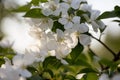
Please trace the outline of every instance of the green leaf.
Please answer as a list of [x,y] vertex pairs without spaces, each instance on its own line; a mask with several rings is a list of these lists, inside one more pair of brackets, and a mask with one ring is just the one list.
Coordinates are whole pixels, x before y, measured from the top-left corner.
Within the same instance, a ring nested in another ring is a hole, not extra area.
[[120,20],[113,20],[113,22],[118,22],[119,27],[120,25]]
[[25,12],[30,10],[31,4],[27,4],[27,5],[22,6],[16,9],[12,10],[14,12]]
[[48,72],[53,79],[54,75],[54,74],[51,69],[45,69],[44,72]]
[[116,17],[120,17],[120,7],[119,6],[115,6],[113,11],[109,11],[105,12],[102,14],[97,18],[98,20],[101,19],[112,18]]
[[36,8],[29,10],[24,16],[24,17],[37,18],[44,18],[45,17],[42,13],[40,8]]
[[103,60],[102,58],[99,62],[104,65],[109,66],[111,66],[113,63],[113,61],[108,60],[103,58]]
[[92,67],[90,63],[87,63],[89,62],[85,59],[83,60],[84,59],[79,59],[73,64],[76,65],[87,67],[91,67],[90,68]]
[[116,11],[109,11],[102,13],[97,19],[97,20],[102,19],[110,18],[117,17],[116,13],[114,12]]
[[63,25],[61,24],[57,21],[55,21],[53,25],[52,30],[54,32],[56,32],[57,29],[61,29],[63,32],[65,30]]
[[48,2],[48,0],[40,0],[40,2]]
[[45,80],[43,79],[38,75],[35,75],[31,77],[26,80]]
[[114,20],[112,21],[120,23],[120,20]]
[[36,6],[38,6],[40,1],[41,0],[32,0],[31,3]]
[[6,57],[10,59],[12,59],[15,54],[13,50],[10,48],[4,48],[0,47],[0,59],[4,59],[2,58]]
[[69,80],[77,80],[74,76],[70,75],[66,75],[64,78],[64,80],[68,79]]
[[114,9],[117,16],[118,17],[120,17],[120,7],[119,6],[115,6],[115,8]]
[[30,66],[26,68],[33,74],[37,72],[37,69],[33,67]]
[[79,43],[78,44],[75,48],[73,48],[71,53],[70,54],[71,57],[73,61],[76,61],[83,50],[84,49],[82,45]]
[[96,73],[90,73],[86,74],[85,80],[98,80],[98,77]]
[[9,48],[6,48],[0,47],[0,55],[11,54],[15,53],[14,52],[11,48],[7,47]]
[[46,0],[32,0],[31,3],[36,6],[39,6],[40,1],[41,3],[45,2],[49,2]]
[[79,73],[92,73],[90,72],[94,73],[97,73],[97,71],[91,68],[86,68],[82,69]]
[[71,14],[75,15],[75,10],[73,8],[69,8],[68,13],[70,16]]
[[62,64],[60,60],[56,59],[56,57],[51,56],[49,57],[48,57],[44,60],[43,64],[43,68],[46,69],[47,68],[51,68],[58,69]]
[[76,13],[77,16],[82,16],[80,15],[87,13],[82,10],[78,10]]
[[3,60],[3,56],[2,59],[0,56],[0,66],[5,63],[4,58]]

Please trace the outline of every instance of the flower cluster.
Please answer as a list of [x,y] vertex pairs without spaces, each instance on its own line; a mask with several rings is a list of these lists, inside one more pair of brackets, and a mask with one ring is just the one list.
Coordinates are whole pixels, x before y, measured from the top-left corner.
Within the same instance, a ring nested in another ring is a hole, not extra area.
[[43,62],[46,57],[51,56],[56,56],[57,59],[61,60],[61,63],[65,64],[69,64],[62,58],[65,58],[72,50],[78,43],[78,42],[82,44],[83,46],[88,45],[89,45],[91,41],[89,33],[89,26],[92,26],[93,30],[97,33],[98,29],[104,29],[105,26],[103,22],[97,19],[100,13],[98,10],[92,10],[91,6],[87,4],[87,1],[85,0],[48,0],[47,2],[41,3],[40,2],[39,6],[32,6],[31,9],[38,8],[40,8],[42,13],[45,17],[44,17],[40,19],[31,19],[30,23],[32,24],[31,28],[29,29],[28,33],[35,41],[33,44],[28,47],[26,47],[25,52],[24,54],[19,54],[19,52],[13,57],[12,62],[5,58],[6,63],[1,66],[0,71],[0,80],[23,80],[31,76],[31,73],[25,68],[28,66],[34,63],[35,62]]

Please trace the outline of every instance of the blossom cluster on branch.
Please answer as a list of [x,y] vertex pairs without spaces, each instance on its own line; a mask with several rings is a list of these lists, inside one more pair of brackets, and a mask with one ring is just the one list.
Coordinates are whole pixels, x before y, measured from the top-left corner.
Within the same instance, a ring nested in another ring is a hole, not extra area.
[[[89,31],[92,26],[92,30],[95,32],[99,31],[97,30],[102,30],[105,28],[105,24],[100,20],[98,18],[100,14],[100,11],[98,10],[93,10],[91,6],[88,4],[86,0],[45,0],[47,1],[39,2],[38,6],[34,5],[31,6],[29,11],[27,11],[24,17],[31,17],[29,20],[28,24],[31,26],[27,32],[29,33],[27,33],[34,41],[34,43],[25,48],[25,52],[23,53],[16,52],[15,56],[13,56],[12,60],[9,60],[9,59],[5,57],[5,64],[2,64],[1,68],[0,69],[0,80],[26,80],[26,78],[28,78],[32,76],[31,72],[28,69],[27,71],[27,67],[35,63],[36,62],[44,62],[45,58],[49,56],[55,56],[57,59],[61,61],[61,63],[65,65],[69,64],[64,58],[71,53],[74,48],[79,44],[81,44],[81,46],[86,46],[90,44],[91,42],[91,35],[89,32]],[[35,19],[38,17],[40,19]],[[102,79],[100,78],[100,80],[104,80]]]

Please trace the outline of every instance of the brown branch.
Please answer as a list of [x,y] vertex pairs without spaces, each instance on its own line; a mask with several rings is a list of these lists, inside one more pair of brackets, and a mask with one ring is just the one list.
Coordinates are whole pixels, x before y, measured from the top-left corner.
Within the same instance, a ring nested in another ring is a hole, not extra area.
[[111,52],[114,57],[115,59],[116,57],[116,53],[112,51],[109,47],[100,40],[95,37],[91,35],[91,37],[99,42],[110,52]]

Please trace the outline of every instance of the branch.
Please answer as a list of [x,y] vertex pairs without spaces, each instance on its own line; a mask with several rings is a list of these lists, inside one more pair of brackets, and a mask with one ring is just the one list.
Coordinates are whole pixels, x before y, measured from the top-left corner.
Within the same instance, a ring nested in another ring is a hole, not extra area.
[[116,53],[112,51],[109,47],[100,40],[95,37],[91,35],[91,37],[99,42],[110,52],[111,52],[114,57],[115,59],[116,57]]

